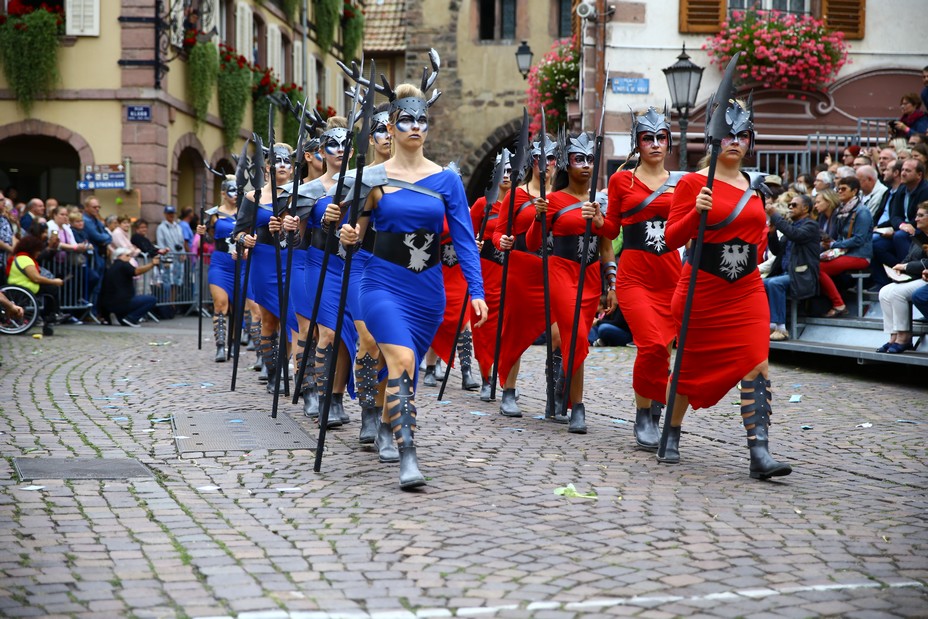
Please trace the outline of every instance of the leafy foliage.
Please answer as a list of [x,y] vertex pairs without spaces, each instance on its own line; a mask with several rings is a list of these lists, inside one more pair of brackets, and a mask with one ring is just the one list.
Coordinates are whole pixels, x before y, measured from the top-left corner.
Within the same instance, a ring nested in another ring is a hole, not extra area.
[[212,41],[207,40],[195,43],[189,52],[187,70],[189,96],[194,109],[197,128],[205,122],[212,94],[218,79],[220,64],[218,49]]
[[317,42],[323,53],[327,54],[330,50],[334,41],[336,28],[342,15],[343,5],[343,0],[313,0],[315,23]]
[[11,1],[7,17],[0,26],[0,63],[5,77],[20,107],[28,116],[36,99],[49,96],[58,82],[59,76],[57,60],[59,31],[63,22],[61,14],[44,9],[26,10],[32,7],[24,7],[19,11],[13,11],[22,4]]
[[238,135],[244,119],[246,105],[252,89],[252,69],[244,57],[236,53],[234,49],[224,45],[220,45],[220,68],[218,78],[218,92],[219,114],[223,122],[223,139],[225,147],[231,149]]
[[365,20],[363,13],[358,8],[346,3],[344,11],[343,30],[343,49],[345,62],[355,58],[363,39]]
[[531,68],[528,77],[528,112],[531,118],[530,131],[533,135],[541,129],[541,110],[543,105],[546,115],[546,128],[553,133],[561,124],[566,124],[568,102],[576,99],[578,95],[580,68],[579,61],[579,46],[575,37],[555,41],[550,50],[539,63]]

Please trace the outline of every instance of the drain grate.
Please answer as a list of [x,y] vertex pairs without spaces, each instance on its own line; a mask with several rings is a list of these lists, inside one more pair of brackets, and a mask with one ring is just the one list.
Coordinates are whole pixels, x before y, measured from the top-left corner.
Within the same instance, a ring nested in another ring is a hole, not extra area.
[[78,458],[13,458],[14,466],[21,480],[52,479],[61,479],[98,480],[113,479],[148,478],[153,477],[152,472],[140,462],[134,459]]
[[285,414],[281,413],[275,420],[267,412],[231,413],[211,413],[198,413],[174,414],[174,423],[178,453],[205,452],[247,451],[258,449],[281,450],[314,449],[315,441],[300,428],[298,424]]

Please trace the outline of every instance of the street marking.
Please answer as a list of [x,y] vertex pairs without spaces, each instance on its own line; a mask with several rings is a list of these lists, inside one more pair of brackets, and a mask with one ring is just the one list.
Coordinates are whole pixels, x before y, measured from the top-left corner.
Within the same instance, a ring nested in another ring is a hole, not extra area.
[[[754,588],[692,596],[643,596],[596,599],[580,602],[539,601],[527,604],[524,609],[529,611],[546,610],[579,610],[602,609],[619,606],[635,606],[652,607],[663,604],[681,602],[710,601],[733,601],[740,598],[755,599],[780,595],[789,595],[806,592],[849,591],[864,589],[888,589],[926,587],[924,583],[916,581],[904,581],[895,583],[863,582],[859,583],[829,584],[775,588]],[[414,611],[375,611],[370,613],[362,611],[299,611],[288,613],[281,611],[253,611],[236,615],[238,619],[262,618],[269,617],[285,619],[428,619],[448,617],[487,617],[502,612],[522,609],[520,604],[508,604],[499,606],[477,607],[462,607],[457,609],[425,608]],[[215,617],[198,617],[197,619],[219,619]],[[223,616],[221,619],[233,619],[233,616]]]

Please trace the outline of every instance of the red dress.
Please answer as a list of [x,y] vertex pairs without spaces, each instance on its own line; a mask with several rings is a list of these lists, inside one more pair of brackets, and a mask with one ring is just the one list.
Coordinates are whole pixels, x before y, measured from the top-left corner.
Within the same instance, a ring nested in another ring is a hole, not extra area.
[[[524,352],[545,330],[545,322],[541,258],[536,254],[514,248],[509,254],[502,336],[500,344],[498,374],[500,385],[505,384],[510,371]],[[534,219],[535,209],[532,202],[535,198],[520,187],[515,190],[514,211],[512,235],[518,237],[527,232]],[[507,233],[509,202],[508,198],[501,206],[496,227],[493,233],[493,243],[498,249],[501,236]]]
[[[723,267],[736,278],[732,281],[699,269],[678,385],[678,393],[688,396],[694,409],[711,407],[722,399],[734,385],[769,356],[769,310],[765,290],[754,259],[754,263],[724,262]],[[699,216],[694,207],[696,197],[707,180],[706,176],[694,173],[684,177],[676,187],[664,238],[670,247],[680,247],[697,235]],[[754,193],[738,216],[719,230],[706,230],[704,240],[705,244],[718,244],[726,250],[742,242],[759,247],[763,240],[766,220],[763,201]],[[721,223],[732,213],[745,191],[717,179],[713,188],[713,207],[707,218],[708,227]],[[683,266],[673,300],[672,311],[679,329],[682,318],[692,265],[688,263]]]
[[[676,335],[676,326],[671,310],[671,303],[681,270],[681,260],[679,252],[667,246],[663,237],[663,228],[669,213],[673,194],[669,192],[662,193],[643,209],[630,215],[626,214],[647,199],[654,192],[630,171],[620,171],[612,176],[609,182],[609,197],[608,210],[601,233],[608,238],[615,238],[622,227],[626,230],[617,269],[616,292],[619,306],[631,329],[637,349],[633,379],[633,389],[642,396],[660,402],[665,402],[670,356],[667,347]],[[645,233],[644,243],[636,243],[638,230]]]
[[[481,268],[483,277],[485,298],[488,308],[487,321],[481,326],[473,329],[474,355],[478,362],[483,380],[489,380],[495,353],[495,342],[498,326],[499,305],[502,271],[502,252],[496,249],[491,240],[497,225],[499,212],[502,202],[498,200],[491,208],[483,234],[485,240],[484,249],[481,253]],[[479,197],[471,208],[473,229],[479,235],[484,216],[486,201],[484,197]],[[490,256],[497,259],[490,259],[484,256]]]
[[[443,320],[434,336],[431,346],[435,352],[446,364],[450,364],[454,351],[454,338],[460,318],[462,307],[467,296],[468,289],[452,243],[447,221],[445,220],[441,238],[440,257],[446,300]],[[470,322],[470,305],[468,302],[462,327]]]
[[[572,376],[583,363],[588,353],[589,344],[588,337],[600,301],[602,290],[601,268],[598,253],[591,242],[585,276],[576,341],[573,345],[574,353],[574,364],[568,368],[571,346],[571,337],[575,313],[580,266],[578,261],[549,254],[549,270],[552,319],[558,326],[561,338],[561,350],[565,372],[569,371]],[[558,243],[558,237],[570,239],[575,255],[580,253],[582,237],[586,228],[587,220],[583,219],[579,207],[557,216],[558,211],[585,202],[562,190],[548,194],[547,226],[555,238],[555,247]],[[539,249],[541,242],[541,223],[534,220],[527,236],[529,249]],[[594,233],[599,236],[603,231],[594,229]],[[600,243],[609,241],[600,237]]]

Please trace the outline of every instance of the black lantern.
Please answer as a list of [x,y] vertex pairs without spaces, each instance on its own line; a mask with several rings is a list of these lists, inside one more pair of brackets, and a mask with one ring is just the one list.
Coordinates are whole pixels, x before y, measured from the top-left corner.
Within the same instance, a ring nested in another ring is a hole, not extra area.
[[527,77],[532,65],[533,52],[525,40],[523,40],[515,53],[518,69],[525,80]]
[[686,52],[685,43],[676,63],[669,67],[663,69],[668,85],[673,106],[677,111],[679,115],[680,132],[679,153],[680,169],[685,171],[687,167],[687,147],[686,134],[688,126],[689,111],[695,104],[704,68],[693,63]]

